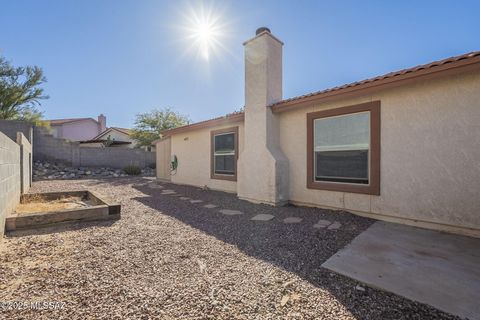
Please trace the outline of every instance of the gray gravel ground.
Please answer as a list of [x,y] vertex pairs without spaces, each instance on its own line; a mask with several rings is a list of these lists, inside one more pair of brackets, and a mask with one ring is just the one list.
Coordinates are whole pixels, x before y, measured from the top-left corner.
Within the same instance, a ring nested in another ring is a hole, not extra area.
[[[0,318],[5,319],[453,319],[455,318],[430,307],[391,294],[367,287],[354,281],[321,268],[322,263],[370,225],[374,221],[347,213],[312,208],[290,207],[274,208],[238,200],[235,195],[189,187],[165,184],[165,189],[176,190],[177,196],[165,194],[148,178],[119,178],[99,180],[43,181],[34,183],[32,192],[91,188],[118,201],[122,204],[122,219],[116,222],[84,223],[10,234],[0,246],[0,301],[14,301],[29,302],[48,301],[65,302],[64,310],[0,310]],[[321,219],[341,222],[342,227],[336,230],[312,228]],[[269,221],[253,221],[249,219],[258,214],[271,214],[276,217]],[[239,210],[245,213],[240,215],[225,215],[218,212],[223,209]],[[300,223],[288,224],[282,223],[286,217],[298,217],[303,219]],[[179,195],[203,201],[199,204],[181,200]],[[204,204],[216,204],[217,208],[205,208]]]

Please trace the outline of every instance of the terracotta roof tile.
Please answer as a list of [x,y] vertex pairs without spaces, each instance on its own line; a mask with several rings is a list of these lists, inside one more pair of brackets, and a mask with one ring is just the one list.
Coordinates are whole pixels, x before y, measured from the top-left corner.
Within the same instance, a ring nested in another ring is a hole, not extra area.
[[272,107],[299,100],[306,98],[324,94],[330,92],[337,91],[362,85],[396,77],[407,74],[416,72],[427,69],[432,69],[452,63],[468,59],[472,59],[476,57],[480,56],[480,51],[476,51],[452,57],[437,61],[432,62],[427,64],[419,65],[414,67],[392,72],[379,76],[347,84],[310,93],[303,95],[290,98],[282,100],[271,105]]

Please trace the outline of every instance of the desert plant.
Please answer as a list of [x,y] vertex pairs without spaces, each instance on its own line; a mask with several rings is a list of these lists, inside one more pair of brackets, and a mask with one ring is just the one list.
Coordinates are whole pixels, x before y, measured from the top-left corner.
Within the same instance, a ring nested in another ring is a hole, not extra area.
[[40,105],[40,100],[49,98],[44,94],[41,86],[46,80],[41,69],[35,66],[19,67],[12,66],[5,58],[0,56],[0,119],[10,119],[27,121],[38,125],[42,125],[41,119],[44,114],[35,108]]
[[137,141],[137,147],[151,147],[152,142],[160,138],[160,133],[163,131],[185,125],[189,123],[189,118],[186,116],[174,111],[168,107],[163,109],[155,109],[150,112],[137,114],[134,127],[132,130],[131,137]]
[[141,173],[141,169],[137,166],[133,165],[129,165],[125,167],[124,166],[123,171],[128,175],[140,175]]

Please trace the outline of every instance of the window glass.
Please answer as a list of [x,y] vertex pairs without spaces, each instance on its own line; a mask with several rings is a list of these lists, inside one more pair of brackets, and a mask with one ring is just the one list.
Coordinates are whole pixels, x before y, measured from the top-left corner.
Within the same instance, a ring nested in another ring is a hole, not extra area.
[[368,184],[369,178],[370,115],[368,111],[359,113],[314,119],[314,143],[315,181],[322,181]]
[[214,137],[215,144],[214,149],[214,169],[216,174],[231,175],[235,174],[235,133],[228,133],[226,134],[219,134]]
[[229,134],[224,134],[216,135],[215,138],[215,153],[223,153],[234,152],[235,148],[235,144],[234,133],[227,133]]

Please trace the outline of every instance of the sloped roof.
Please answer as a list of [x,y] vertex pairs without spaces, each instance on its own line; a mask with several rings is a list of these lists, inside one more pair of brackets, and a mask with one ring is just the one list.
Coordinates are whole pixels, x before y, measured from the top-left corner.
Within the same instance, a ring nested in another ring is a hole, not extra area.
[[429,74],[445,71],[459,67],[480,63],[480,51],[475,51],[465,54],[459,55],[417,66],[392,72],[382,75],[367,79],[346,84],[339,86],[318,91],[282,100],[271,105],[273,111],[281,111],[281,109],[309,100],[313,100],[321,97],[342,94],[348,91],[359,90],[366,88],[383,85],[389,83],[419,76]]
[[127,128],[113,127],[111,127],[111,128],[121,132],[125,134],[130,135],[132,130]]
[[234,112],[223,116],[212,119],[207,120],[179,127],[163,131],[161,133],[163,137],[169,136],[175,134],[202,128],[220,125],[230,123],[244,121],[244,112]]
[[49,125],[61,125],[66,123],[70,123],[79,121],[90,120],[97,122],[95,119],[91,118],[72,118],[68,119],[59,119],[45,120],[51,124]]
[[[427,75],[440,75],[449,70],[480,64],[480,50],[460,55],[459,55],[417,66],[392,72],[379,76],[351,83],[282,100],[269,106],[273,112],[280,112],[294,108],[301,107],[313,101],[317,101],[324,98],[330,98],[334,96],[338,96],[342,97],[346,94],[372,88],[376,88],[405,80]],[[237,112],[225,116],[199,122],[168,130],[162,132],[163,138],[175,134],[202,128],[220,125],[225,123],[243,121],[244,119],[244,112]],[[155,143],[163,139],[158,139]]]
[[110,127],[108,128],[107,128],[102,132],[96,136],[91,140],[93,140],[97,139],[106,133],[112,130],[115,130],[126,135],[130,135],[131,133],[131,129],[115,127]]

